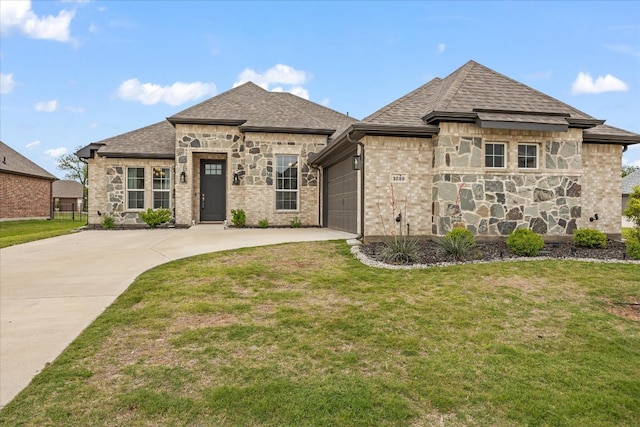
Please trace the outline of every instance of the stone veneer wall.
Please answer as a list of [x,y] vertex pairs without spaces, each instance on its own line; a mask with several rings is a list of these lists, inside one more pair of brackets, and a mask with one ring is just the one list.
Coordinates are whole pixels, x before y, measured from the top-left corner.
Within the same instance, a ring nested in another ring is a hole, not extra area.
[[[622,208],[621,191],[621,169],[622,149],[621,145],[603,144],[583,144],[583,159],[584,173],[582,179],[584,188],[590,190],[583,192],[582,208],[583,212],[582,220],[579,224],[579,228],[595,228],[614,237],[620,236],[621,230],[621,212]],[[595,214],[599,214],[596,221]],[[594,221],[589,221],[592,217]]]
[[[409,224],[410,234],[423,236],[431,233],[431,179],[430,166],[432,162],[431,140],[427,138],[417,138],[366,136],[362,140],[365,146],[365,236],[371,240],[394,233],[398,234],[402,225],[402,232],[406,234],[406,224]],[[407,182],[392,182],[391,174],[406,174]],[[402,212],[402,220],[399,225],[394,219]],[[391,204],[395,198],[395,207]]]
[[[433,142],[432,235],[444,235],[459,223],[480,236],[506,236],[516,228],[530,228],[537,233],[549,236],[560,236],[571,234],[578,225],[582,214],[582,132],[578,129],[571,129],[567,132],[551,132],[487,129],[468,124],[441,123],[439,136]],[[506,168],[484,168],[484,147],[485,143],[506,143]],[[535,144],[538,148],[538,168],[522,169],[517,167],[517,144]]]
[[[188,178],[186,183],[176,183],[176,221],[180,224],[189,224],[193,221],[199,222],[199,160],[214,158],[227,159],[227,219],[231,218],[231,209],[244,209],[247,219],[247,225],[256,225],[261,219],[267,219],[270,226],[288,226],[294,217],[298,217],[303,225],[318,226],[320,221],[318,171],[309,167],[306,161],[310,155],[319,151],[326,145],[327,137],[320,135],[243,132],[233,126],[187,125],[178,124],[176,128],[177,146],[176,144],[177,174],[185,170]],[[275,211],[275,156],[281,154],[299,155],[299,198],[297,211]],[[240,185],[232,185],[232,179],[234,171],[240,175]]]
[[[170,168],[173,173],[175,161],[168,159],[132,159],[97,157],[89,160],[89,183],[102,183],[102,185],[91,184],[88,196],[88,208],[89,216],[88,223],[92,225],[100,225],[105,215],[113,216],[116,225],[144,225],[143,221],[137,216],[141,210],[127,210],[126,205],[126,168],[131,167],[145,167],[145,210],[153,205],[152,181],[153,177],[152,168],[157,167]],[[171,201],[171,207],[172,213],[175,202],[172,196]],[[172,186],[175,182],[176,175],[172,174]],[[97,215],[99,210],[102,215]]]

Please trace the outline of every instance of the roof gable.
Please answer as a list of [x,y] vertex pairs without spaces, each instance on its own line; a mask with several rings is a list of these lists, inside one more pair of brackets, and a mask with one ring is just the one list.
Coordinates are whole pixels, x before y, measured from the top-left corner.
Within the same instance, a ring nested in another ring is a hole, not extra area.
[[96,142],[95,145],[101,146],[98,151],[99,155],[110,157],[134,157],[157,158],[173,158],[175,155],[175,128],[166,120],[126,133],[112,137]]
[[293,133],[314,133],[330,135],[335,133],[338,128],[344,128],[346,123],[356,122],[356,120],[322,106],[288,93],[270,92],[251,82],[247,82],[241,85],[180,112],[168,118],[171,123],[204,123],[238,125],[242,131],[281,131]]
[[0,171],[10,173],[35,177],[53,180],[58,180],[55,176],[17,152],[7,145],[0,141]]

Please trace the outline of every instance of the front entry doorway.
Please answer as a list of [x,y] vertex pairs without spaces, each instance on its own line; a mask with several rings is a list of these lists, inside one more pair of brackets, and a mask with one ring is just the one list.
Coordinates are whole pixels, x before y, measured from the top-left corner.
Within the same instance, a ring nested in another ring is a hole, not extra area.
[[222,160],[201,160],[200,165],[200,186],[201,190],[200,197],[200,221],[222,221],[226,219],[226,161]]

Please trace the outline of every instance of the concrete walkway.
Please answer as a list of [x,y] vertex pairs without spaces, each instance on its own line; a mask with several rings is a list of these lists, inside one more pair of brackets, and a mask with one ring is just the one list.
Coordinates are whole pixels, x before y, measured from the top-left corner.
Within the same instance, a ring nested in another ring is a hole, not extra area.
[[144,271],[169,261],[199,254],[237,248],[291,242],[351,239],[355,235],[327,229],[225,229],[220,225],[199,225],[186,229],[107,231],[99,230],[87,231],[0,249],[0,408],[10,402],[48,362],[52,361]]

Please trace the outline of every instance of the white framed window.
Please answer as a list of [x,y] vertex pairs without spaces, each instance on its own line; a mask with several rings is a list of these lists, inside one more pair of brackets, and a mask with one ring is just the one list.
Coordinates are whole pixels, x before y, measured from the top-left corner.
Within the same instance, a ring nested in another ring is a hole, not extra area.
[[160,208],[169,209],[170,207],[170,182],[171,172],[169,168],[154,167],[152,168],[153,176],[153,182],[152,186],[153,190],[153,208],[156,209]]
[[276,210],[298,210],[298,156],[294,155],[276,155]]
[[127,168],[127,209],[134,210],[139,210],[144,209],[144,168],[140,167],[134,167],[130,168]]
[[506,143],[485,143],[485,167],[490,168],[506,168]]
[[535,144],[518,144],[518,167],[521,168],[535,169],[538,168],[538,146]]

